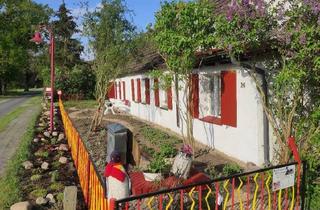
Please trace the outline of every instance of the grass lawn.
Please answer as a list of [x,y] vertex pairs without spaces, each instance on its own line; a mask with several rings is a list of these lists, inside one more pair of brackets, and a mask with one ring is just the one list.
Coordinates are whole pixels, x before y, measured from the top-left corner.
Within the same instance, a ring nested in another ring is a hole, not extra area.
[[[21,189],[19,177],[19,172],[22,168],[21,169],[21,164],[26,160],[30,154],[29,150],[35,130],[34,131],[34,126],[40,113],[39,111],[38,113],[34,113],[33,117],[30,120],[27,130],[22,137],[20,145],[12,159],[9,162],[6,168],[6,171],[3,177],[0,178],[0,209],[9,209],[10,205],[17,202],[21,199]],[[25,108],[27,108],[27,105],[32,106],[30,105],[35,105],[40,103],[40,97],[35,97],[28,101]],[[2,119],[0,119],[0,122],[2,122]]]
[[40,97],[34,97],[32,98],[26,102],[9,113],[4,116],[0,118],[0,132],[4,130],[10,122],[16,118],[28,108],[28,107],[36,104],[39,103]]
[[0,95],[0,101],[4,99],[15,97],[31,94],[41,94],[43,90],[42,88],[31,88],[33,89],[28,89],[30,90],[25,92],[23,89],[12,89],[7,91],[5,95]]
[[65,101],[63,102],[65,107],[65,108],[76,107],[78,109],[95,108],[96,108],[98,104],[96,100],[79,100],[77,101]]

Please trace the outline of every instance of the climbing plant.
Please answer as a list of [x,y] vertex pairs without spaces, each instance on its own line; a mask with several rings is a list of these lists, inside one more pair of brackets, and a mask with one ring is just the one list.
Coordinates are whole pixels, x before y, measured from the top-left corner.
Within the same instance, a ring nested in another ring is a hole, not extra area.
[[155,43],[160,54],[163,58],[167,66],[167,70],[165,74],[158,71],[154,72],[154,76],[158,77],[165,85],[171,85],[173,80],[175,80],[175,88],[177,109],[186,123],[187,127],[187,135],[186,142],[193,145],[194,140],[193,135],[193,130],[192,113],[188,111],[181,113],[181,109],[179,103],[178,89],[177,85],[179,80],[186,81],[182,88],[187,100],[184,102],[187,110],[191,110],[192,102],[191,104],[192,99],[189,88],[191,84],[191,75],[197,59],[195,52],[200,49],[205,50],[210,47],[214,46],[214,38],[213,34],[214,30],[213,6],[206,1],[196,2],[173,1],[171,2],[165,2],[161,5],[161,9],[156,14],[156,18],[153,35]]

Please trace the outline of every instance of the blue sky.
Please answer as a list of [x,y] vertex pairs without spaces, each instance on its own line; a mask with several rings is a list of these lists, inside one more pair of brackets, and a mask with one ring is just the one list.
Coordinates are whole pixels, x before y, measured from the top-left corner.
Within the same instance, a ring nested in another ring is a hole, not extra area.
[[[160,6],[160,0],[126,0],[127,8],[133,11],[133,22],[139,30],[144,30],[146,26],[150,23],[154,23],[154,13],[159,10]],[[81,7],[80,0],[65,0],[68,9],[70,9],[74,16],[78,17],[77,21],[80,26],[81,24],[81,15],[84,11]],[[47,4],[56,11],[63,0],[34,0],[35,2],[43,4]],[[85,46],[86,48],[85,52],[83,56],[86,59],[91,59],[91,56],[89,52],[87,52],[87,39],[83,37],[79,37],[79,38]],[[97,7],[101,1],[99,0],[88,0],[90,9],[93,9]]]

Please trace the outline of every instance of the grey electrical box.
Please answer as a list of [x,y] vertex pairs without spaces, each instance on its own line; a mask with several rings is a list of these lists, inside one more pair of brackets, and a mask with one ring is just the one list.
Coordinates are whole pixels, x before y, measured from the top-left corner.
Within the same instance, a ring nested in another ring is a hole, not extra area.
[[113,151],[116,150],[121,153],[121,160],[123,164],[126,164],[127,162],[127,149],[128,133],[128,129],[122,125],[117,123],[115,123],[107,125],[107,157],[106,161],[109,162],[110,162],[110,156]]

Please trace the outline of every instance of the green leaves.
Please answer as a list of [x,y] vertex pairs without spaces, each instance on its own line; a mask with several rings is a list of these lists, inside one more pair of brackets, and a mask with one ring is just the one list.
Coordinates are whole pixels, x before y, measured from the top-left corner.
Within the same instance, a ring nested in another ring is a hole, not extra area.
[[176,73],[184,75],[188,74],[192,71],[194,64],[196,51],[200,46],[204,49],[211,48],[214,44],[214,36],[213,38],[214,26],[213,9],[211,5],[207,3],[189,2],[184,2],[181,1],[177,2],[165,2],[162,6],[160,11],[156,15],[156,19],[154,36],[155,42],[161,54],[165,57],[166,63],[171,73]]

